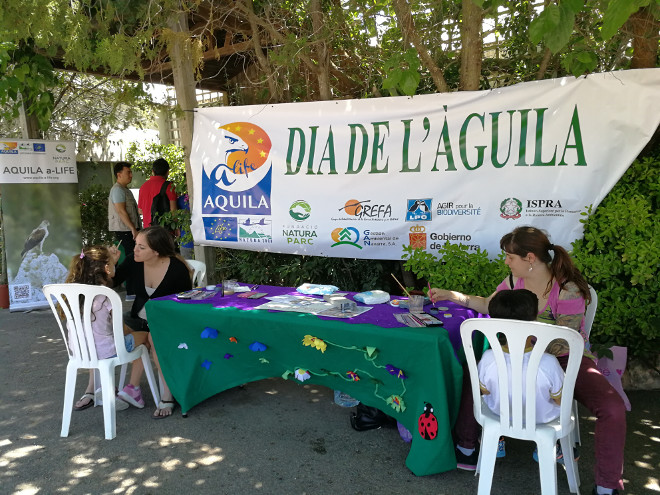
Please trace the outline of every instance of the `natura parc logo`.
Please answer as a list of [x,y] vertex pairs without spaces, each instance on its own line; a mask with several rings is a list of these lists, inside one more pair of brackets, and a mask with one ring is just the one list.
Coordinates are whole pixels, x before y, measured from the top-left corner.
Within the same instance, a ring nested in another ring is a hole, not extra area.
[[210,134],[210,143],[205,143],[205,149],[202,160],[202,182],[203,214],[235,214],[270,215],[271,173],[272,165],[269,156],[272,144],[269,136],[260,126],[246,122],[234,122],[230,124],[217,126],[216,130]]
[[289,209],[289,214],[292,219],[298,222],[302,222],[306,220],[310,217],[311,213],[311,206],[306,201],[302,200],[295,200],[291,205]]
[[517,219],[521,217],[522,205],[521,201],[519,199],[511,197],[505,199],[501,202],[500,207],[501,217],[505,219]]

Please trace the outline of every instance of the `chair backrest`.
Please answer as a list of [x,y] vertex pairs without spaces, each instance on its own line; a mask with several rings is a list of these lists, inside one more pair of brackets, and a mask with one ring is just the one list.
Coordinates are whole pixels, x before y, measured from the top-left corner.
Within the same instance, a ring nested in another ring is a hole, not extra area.
[[[92,322],[94,318],[92,306],[95,297],[99,296],[108,298],[112,307],[112,323],[114,340],[117,356],[119,362],[127,362],[131,361],[125,346],[123,333],[122,304],[120,296],[110,287],[82,284],[64,283],[62,284],[51,284],[43,286],[43,292],[52,310],[57,321],[69,355],[69,359],[78,361],[81,367],[96,368],[99,360],[94,341]],[[60,308],[64,316],[64,320],[60,314]]]
[[598,303],[598,297],[596,292],[594,288],[589,284],[589,289],[591,298],[591,302],[589,304],[586,308],[584,326],[584,332],[587,338],[589,337],[595,317],[596,312]]
[[[500,399],[500,421],[502,434],[516,438],[533,439],[535,435],[536,415],[536,385],[538,369],[545,349],[552,340],[559,339],[565,340],[569,347],[569,358],[563,386],[560,410],[561,436],[570,432],[570,420],[574,387],[585,344],[580,333],[572,329],[540,322],[490,318],[466,319],[461,326],[461,337],[469,369],[474,403],[474,414],[478,422],[482,424],[488,407],[481,401],[475,348],[472,343],[473,331],[481,332],[488,340],[493,351],[497,368]],[[525,344],[529,336],[535,337],[536,341],[529,359],[525,376],[523,376],[523,357],[525,353]],[[502,348],[497,337],[498,332],[506,336],[511,365],[509,373]],[[526,389],[523,402],[523,385]],[[505,399],[511,397],[510,401]]]
[[197,287],[201,286],[206,275],[206,267],[205,263],[201,261],[195,260],[185,259],[186,262],[193,271],[192,281],[193,283],[193,287]]

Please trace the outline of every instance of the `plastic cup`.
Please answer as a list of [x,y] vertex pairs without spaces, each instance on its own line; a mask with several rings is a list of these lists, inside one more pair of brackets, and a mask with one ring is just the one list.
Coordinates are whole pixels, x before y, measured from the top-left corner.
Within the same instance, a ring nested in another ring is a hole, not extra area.
[[234,294],[234,290],[237,284],[237,280],[224,280],[222,281],[223,291],[224,295],[230,295]]
[[420,295],[411,295],[408,301],[409,313],[419,313],[423,312],[424,296]]

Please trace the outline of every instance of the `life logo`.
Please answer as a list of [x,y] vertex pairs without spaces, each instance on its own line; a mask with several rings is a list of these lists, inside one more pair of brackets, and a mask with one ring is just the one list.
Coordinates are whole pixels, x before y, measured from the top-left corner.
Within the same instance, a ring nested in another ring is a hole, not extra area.
[[352,227],[342,227],[334,229],[331,233],[331,238],[336,242],[330,246],[335,247],[341,245],[350,245],[362,249],[358,244],[360,237],[360,232],[356,228]]
[[272,145],[270,137],[264,130],[255,124],[244,122],[236,122],[220,126],[209,138],[210,145],[204,154],[202,162],[202,182],[203,214],[237,214],[270,215],[271,211],[270,203],[272,179],[272,162],[268,160]]

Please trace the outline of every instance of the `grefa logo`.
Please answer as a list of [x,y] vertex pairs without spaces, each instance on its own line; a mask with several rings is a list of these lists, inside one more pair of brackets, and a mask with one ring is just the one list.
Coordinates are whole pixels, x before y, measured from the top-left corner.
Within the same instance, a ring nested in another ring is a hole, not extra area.
[[339,211],[343,211],[349,215],[360,219],[365,218],[384,218],[391,217],[392,213],[392,207],[388,204],[369,204],[372,200],[364,200],[360,201],[355,199],[349,199]]

